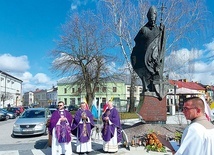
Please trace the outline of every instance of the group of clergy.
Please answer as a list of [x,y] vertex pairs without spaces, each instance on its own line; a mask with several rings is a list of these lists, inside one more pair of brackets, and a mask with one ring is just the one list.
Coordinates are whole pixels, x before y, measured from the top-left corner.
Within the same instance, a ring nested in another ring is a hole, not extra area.
[[[81,102],[79,110],[75,114],[73,118],[71,113],[64,108],[64,102],[60,101],[58,103],[58,109],[52,114],[48,128],[49,129],[49,133],[52,137],[51,145],[52,155],[62,155],[60,154],[68,155],[72,155],[71,134],[77,137],[76,146],[76,153],[88,153],[92,151],[91,134],[92,130],[95,126],[93,116],[91,112],[87,107],[87,105],[85,102]],[[122,140],[122,136],[120,120],[119,114],[117,110],[113,107],[113,103],[110,101],[106,104],[108,105],[102,115],[103,125],[102,129],[103,149],[104,152],[118,152],[118,143]]]

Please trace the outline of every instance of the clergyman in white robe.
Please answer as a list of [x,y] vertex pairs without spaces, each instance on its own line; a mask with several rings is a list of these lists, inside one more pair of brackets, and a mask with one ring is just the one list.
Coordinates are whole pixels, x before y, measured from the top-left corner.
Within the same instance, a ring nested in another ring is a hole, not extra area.
[[184,131],[182,136],[181,145],[177,152],[176,151],[175,155],[214,155],[214,129],[211,125],[207,124],[206,118],[207,117],[203,116],[199,118],[197,118],[196,122],[191,123]]

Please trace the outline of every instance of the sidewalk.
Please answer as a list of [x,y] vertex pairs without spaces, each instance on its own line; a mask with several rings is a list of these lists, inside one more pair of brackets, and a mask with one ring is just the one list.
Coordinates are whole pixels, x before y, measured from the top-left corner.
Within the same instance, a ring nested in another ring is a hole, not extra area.
[[130,150],[129,150],[126,148],[122,146],[122,144],[119,145],[119,147],[118,152],[114,153],[107,153],[103,152],[102,147],[102,143],[92,142],[92,147],[94,151],[89,154],[93,155],[97,155],[99,154],[99,155],[103,154],[120,155],[131,155],[129,154],[138,155],[172,155],[172,154],[168,149],[166,153],[163,153],[151,151],[147,152],[145,148],[142,146],[134,147],[130,147]]

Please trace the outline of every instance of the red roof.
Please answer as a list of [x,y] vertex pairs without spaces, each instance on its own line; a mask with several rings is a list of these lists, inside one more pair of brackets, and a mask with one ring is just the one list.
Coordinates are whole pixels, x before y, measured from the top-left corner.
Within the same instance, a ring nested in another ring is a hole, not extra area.
[[190,89],[195,90],[205,90],[205,88],[199,84],[195,82],[188,82],[173,80],[169,80],[169,83],[172,85],[176,85],[178,89],[179,88],[183,88],[181,87]]

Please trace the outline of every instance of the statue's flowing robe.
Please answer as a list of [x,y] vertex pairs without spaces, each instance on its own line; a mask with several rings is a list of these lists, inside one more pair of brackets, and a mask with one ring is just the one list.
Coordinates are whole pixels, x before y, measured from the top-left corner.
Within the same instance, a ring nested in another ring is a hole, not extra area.
[[156,25],[154,27],[150,27],[148,23],[144,26],[143,26],[136,36],[134,40],[135,42],[135,46],[133,49],[131,56],[131,61],[133,68],[140,78],[142,79],[143,85],[144,90],[148,90],[152,92],[157,92],[159,90],[155,90],[153,85],[153,81],[158,81],[162,79],[163,70],[164,64],[165,41],[165,30],[164,26],[161,28]]

